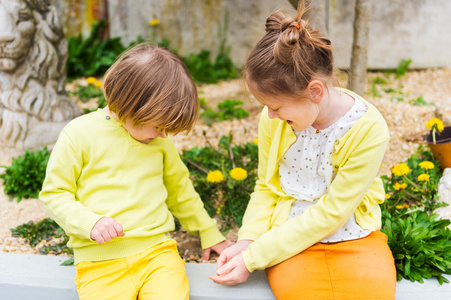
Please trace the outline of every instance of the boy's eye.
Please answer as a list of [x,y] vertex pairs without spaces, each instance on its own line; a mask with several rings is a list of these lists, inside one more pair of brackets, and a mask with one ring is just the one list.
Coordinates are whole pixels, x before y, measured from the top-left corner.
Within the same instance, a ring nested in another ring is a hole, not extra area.
[[164,131],[164,128],[159,126],[156,126],[157,132],[162,133],[160,132]]

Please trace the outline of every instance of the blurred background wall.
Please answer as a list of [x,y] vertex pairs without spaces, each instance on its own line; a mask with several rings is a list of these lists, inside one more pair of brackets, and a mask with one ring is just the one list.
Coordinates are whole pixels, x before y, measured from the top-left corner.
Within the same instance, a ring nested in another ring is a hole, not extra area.
[[[288,12],[295,13],[288,0],[60,0],[55,2],[60,11],[66,32],[66,36],[82,33],[85,38],[89,33],[91,25],[101,19],[108,20],[110,37],[120,36],[125,45],[134,40],[140,35],[147,40],[153,32],[149,22],[155,18],[160,24],[154,28],[155,40],[169,39],[169,47],[176,49],[184,56],[205,49],[210,50],[213,58],[217,54],[220,42],[220,33],[226,22],[229,26],[226,32],[227,44],[230,48],[230,55],[237,66],[241,66],[251,48],[264,34],[264,23],[270,13],[278,9],[283,9]],[[451,67],[451,23],[447,19],[451,12],[451,0],[373,0],[368,53],[368,68],[373,69],[395,68],[402,59],[413,59],[410,68]],[[326,15],[326,26],[334,47],[336,66],[345,69],[349,67],[353,33],[354,4],[356,0],[327,0]],[[228,22],[224,21],[228,15]]]

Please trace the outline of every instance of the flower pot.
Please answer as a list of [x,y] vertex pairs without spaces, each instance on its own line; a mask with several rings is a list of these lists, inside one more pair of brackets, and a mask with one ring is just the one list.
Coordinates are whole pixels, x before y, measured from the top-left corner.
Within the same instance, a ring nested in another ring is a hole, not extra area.
[[442,169],[451,168],[451,126],[446,126],[441,133],[436,132],[436,142],[434,145],[432,135],[432,131],[426,136],[426,141],[434,156],[438,160],[441,165]]

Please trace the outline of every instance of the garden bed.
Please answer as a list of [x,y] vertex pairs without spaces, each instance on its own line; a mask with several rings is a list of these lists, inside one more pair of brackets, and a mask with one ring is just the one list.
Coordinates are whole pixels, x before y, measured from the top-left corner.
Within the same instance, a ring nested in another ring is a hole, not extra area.
[[[424,125],[431,117],[438,117],[443,119],[445,123],[451,118],[450,111],[446,112],[451,106],[451,69],[433,69],[421,71],[412,71],[396,80],[394,74],[388,75],[384,73],[369,73],[367,91],[370,92],[365,97],[379,109],[385,118],[390,128],[391,139],[380,170],[380,175],[389,174],[391,167],[406,160],[417,148],[427,130]],[[197,146],[217,145],[219,138],[232,132],[234,145],[253,141],[257,136],[257,125],[261,109],[261,105],[247,93],[243,87],[242,80],[238,79],[215,84],[199,86],[200,97],[205,98],[208,107],[216,108],[216,104],[226,99],[238,99],[244,102],[243,107],[250,112],[250,116],[240,120],[225,121],[208,126],[199,122],[188,136],[181,135],[173,138],[177,148],[181,151]],[[42,243],[33,248],[26,244],[23,239],[12,237],[10,229],[31,221],[38,221],[49,216],[37,199],[22,200],[19,204],[15,201],[9,202],[1,186],[0,191],[0,251],[21,253],[38,254]],[[180,254],[186,261],[199,261],[201,257],[200,244],[198,238],[187,233],[182,229],[172,233],[179,243]],[[236,227],[228,232],[227,237],[236,239]],[[343,76],[339,76],[339,81],[343,84],[347,79]],[[6,165],[10,162],[0,160],[0,165]],[[67,89],[73,88],[69,84]]]

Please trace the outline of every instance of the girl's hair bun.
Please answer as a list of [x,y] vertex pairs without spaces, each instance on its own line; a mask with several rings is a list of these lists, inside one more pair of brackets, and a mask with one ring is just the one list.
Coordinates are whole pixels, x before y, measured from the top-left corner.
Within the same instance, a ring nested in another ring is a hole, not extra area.
[[319,31],[309,28],[308,21],[301,19],[305,11],[303,7],[299,7],[296,17],[290,17],[279,11],[272,14],[267,18],[266,25],[266,34],[253,49],[246,62],[245,73],[247,80],[252,81],[254,86],[262,92],[270,94],[284,93],[294,95],[305,89],[312,78],[323,78],[328,79],[333,77],[333,60],[332,49],[330,41],[323,35]]

